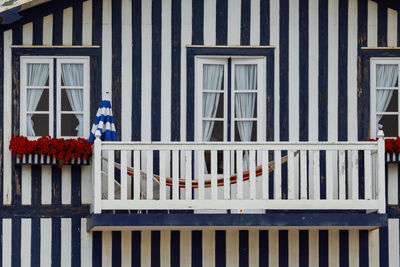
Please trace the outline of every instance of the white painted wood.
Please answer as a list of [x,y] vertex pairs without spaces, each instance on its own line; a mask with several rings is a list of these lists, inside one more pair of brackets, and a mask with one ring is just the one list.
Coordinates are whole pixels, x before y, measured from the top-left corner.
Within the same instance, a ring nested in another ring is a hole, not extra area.
[[298,197],[295,197],[295,168],[294,155],[294,151],[290,150],[288,152],[288,194],[288,199],[294,199]]
[[187,200],[192,199],[192,152],[190,151],[186,151],[185,154],[185,160],[186,164],[185,169],[185,180],[186,178],[185,185],[185,197]]
[[254,150],[250,150],[249,153],[249,177],[250,189],[249,187],[250,193],[250,199],[256,199],[256,170],[255,172],[256,165],[255,167],[256,161],[256,154]]
[[205,192],[204,187],[205,189],[204,180],[204,164],[205,160],[204,155],[204,150],[203,152],[202,150],[197,152],[198,157],[196,158],[200,159],[198,161],[198,170],[197,168],[198,175],[197,173],[198,181],[198,199],[201,200],[205,199]]
[[44,17],[43,20],[43,45],[52,45],[52,39],[53,21],[53,14],[51,14],[49,15]]
[[397,23],[398,17],[398,13],[396,10],[389,8],[387,10],[387,17],[388,15],[387,22],[387,45],[390,47],[396,47],[397,45],[397,33],[398,27],[397,29],[398,24]]
[[171,262],[170,256],[171,254],[170,252],[171,248],[171,244],[170,231],[161,231],[160,234],[160,266],[163,267],[169,267]]
[[[71,255],[72,247],[71,230],[72,225],[71,220],[70,218],[61,218],[61,267],[64,267],[71,266],[71,259],[72,253]],[[85,229],[82,230],[85,231]]]
[[312,199],[320,199],[320,170],[319,166],[320,160],[319,154],[320,156],[320,151],[317,150],[312,152],[313,158],[313,177],[312,179],[313,195]]
[[[68,165],[64,166],[63,167],[61,171],[62,174],[61,179],[61,200],[62,204],[71,204],[71,166],[66,166]],[[87,194],[87,191],[84,191],[82,188],[82,193],[81,195]],[[84,179],[83,175],[82,178],[83,179]]]
[[[112,7],[111,0],[103,0],[102,17],[102,73],[101,77],[102,81],[102,99],[106,99],[111,100],[112,98]],[[107,91],[110,94],[106,94]],[[145,16],[145,14],[142,15]]]
[[346,197],[346,164],[345,151],[341,151],[343,150],[339,151],[339,199],[345,199]]
[[268,151],[263,150],[262,153],[262,199],[268,199],[269,197],[269,183],[268,160]]
[[172,160],[173,164],[172,169],[172,192],[172,198],[175,200],[179,199],[179,151],[175,150],[173,150],[172,153]]
[[23,41],[22,39],[23,45],[32,45],[33,41],[33,24],[31,21],[30,23],[24,24],[22,28],[23,34]]
[[[92,45],[92,0],[88,0],[84,2],[83,1],[82,12],[82,44],[85,45]],[[121,9],[124,10],[124,8]],[[122,44],[124,43],[123,41]]]
[[372,168],[373,164],[372,163],[371,152],[369,151],[364,151],[364,185],[365,195],[365,199],[372,199],[372,190],[373,186],[372,177]]
[[135,200],[139,200],[140,198],[140,181],[141,177],[140,172],[140,151],[134,151],[134,198]]
[[279,231],[277,230],[270,230],[268,233],[268,242],[269,242],[268,246],[269,252],[268,250],[269,260],[269,266],[279,266]]
[[380,130],[378,134],[379,139],[378,141],[378,145],[377,166],[378,188],[378,197],[377,197],[380,203],[379,213],[385,213],[386,211],[386,189],[385,187],[386,185],[384,177],[385,177],[385,142],[383,138],[383,131]]
[[81,249],[80,247],[81,255],[81,267],[90,266],[92,266],[92,232],[88,232],[86,231],[87,227],[87,219],[82,217],[81,222]]
[[216,200],[218,191],[217,190],[217,152],[216,150],[212,150],[211,153],[211,199]]
[[141,232],[141,266],[144,267],[150,266],[151,262],[151,231],[146,230]]
[[358,199],[358,157],[358,151],[353,150],[352,152],[351,150],[351,198],[354,199]]
[[[289,52],[289,56],[288,56],[290,64],[288,64],[289,72],[289,81],[288,92],[289,120],[289,141],[299,141],[299,120],[299,76],[299,0],[291,0],[289,6],[289,42],[288,46]],[[272,10],[270,12],[278,12]]]
[[41,178],[41,202],[43,205],[47,204],[51,204],[52,186],[52,177],[51,166],[44,166],[43,164],[42,169]]
[[29,166],[23,165],[21,169],[21,199],[22,205],[30,205],[31,203],[32,182],[31,173],[31,166]]
[[357,105],[353,104],[357,102],[357,65],[358,37],[357,33],[358,13],[358,0],[348,0],[348,43],[347,52],[348,56],[347,67],[347,86],[348,90],[347,94],[348,100],[347,105],[348,123],[348,127],[347,131],[348,135],[348,140],[353,141],[357,140],[358,136],[357,111]]
[[132,240],[131,242],[132,232],[130,231],[122,231],[121,234],[121,266],[131,266],[132,258]]
[[237,181],[237,186],[236,199],[243,199],[243,151],[241,150],[237,150],[236,153],[236,163]]
[[239,265],[239,252],[238,254],[239,248],[239,231],[237,230],[226,230],[226,266],[238,267]]
[[[160,162],[159,166],[160,170],[160,192],[160,200],[165,200],[166,198],[166,170],[167,164],[166,157],[167,157],[166,153],[170,153],[165,151],[160,151]],[[169,162],[168,163],[169,165]]]
[[[259,265],[259,259],[260,255],[259,246],[259,230],[249,230],[249,256],[248,260],[249,262],[249,266],[256,267],[260,266]],[[261,253],[268,253],[263,251],[262,251]]]
[[146,199],[153,199],[153,151],[146,151],[146,186]]
[[334,177],[333,168],[334,168],[333,163],[333,156],[334,156],[332,151],[327,151],[326,154],[326,198],[329,199],[333,199],[333,181]]
[[51,252],[52,250],[51,241],[52,235],[51,237],[52,231],[52,219],[48,218],[41,218],[40,221],[40,266],[42,267],[46,267],[51,266]]
[[223,155],[223,164],[224,182],[224,199],[226,200],[230,199],[230,151],[224,150]]
[[251,0],[250,4],[251,8],[250,17],[251,21],[250,22],[250,45],[257,46],[255,45],[260,45],[260,0]]
[[399,246],[400,242],[399,237],[399,219],[388,219],[388,239],[389,245],[388,243],[389,255],[389,266],[398,266],[400,265],[399,250],[400,250]]
[[215,231],[213,230],[203,230],[202,233],[202,252],[203,266],[211,266],[209,267],[215,266]]
[[295,229],[290,229],[292,230],[288,230],[288,243],[289,259],[288,259],[290,267],[298,267],[299,265],[299,230]]
[[114,163],[114,158],[115,152],[113,151],[108,151],[108,158],[107,163],[108,161],[108,168],[107,166],[108,173],[107,178],[108,184],[107,188],[108,196],[107,198],[111,200],[115,198],[115,190],[114,186],[115,180],[114,176],[115,172]]
[[331,229],[333,230],[328,230],[328,252],[329,258],[328,256],[329,262],[329,267],[338,267],[340,266],[339,249],[339,230],[337,229]]
[[121,200],[126,200],[128,196],[128,190],[127,185],[128,185],[127,181],[128,177],[127,176],[127,151],[121,151],[121,175],[120,179],[121,185]]
[[274,151],[274,160],[275,164],[274,177],[274,199],[281,199],[282,197],[282,186],[281,167],[281,151]]
[[112,266],[112,232],[110,231],[103,231],[102,234],[102,266]]
[[181,231],[180,232],[180,266],[191,266],[191,257],[192,253],[191,251],[192,247],[191,238],[191,231],[189,230],[183,230]]
[[368,0],[368,19],[367,26],[368,24],[367,37],[367,45],[372,47],[376,47],[377,46],[378,36],[378,4],[372,0]]
[[[11,138],[12,134],[11,130],[12,128],[11,122],[12,120],[12,66],[11,57],[12,55],[10,47],[12,43],[12,29],[4,32],[3,39],[4,37],[4,58],[3,65],[4,63],[3,94],[3,144],[8,144]],[[11,152],[7,149],[3,149],[3,205],[10,205],[12,200],[12,185],[11,181],[12,163],[12,156]]]
[[386,165],[388,169],[388,177],[387,175],[388,183],[388,204],[391,205],[397,205],[398,203],[398,184],[399,180],[398,171],[398,166],[397,162],[392,164],[390,163]]
[[215,45],[216,43],[216,2],[212,0],[204,0],[204,32],[204,45]]
[[359,267],[359,231],[357,230],[349,230],[349,267]]
[[[339,1],[333,0],[328,0],[328,30],[327,28],[328,35],[328,71],[328,93],[328,129],[327,133],[329,141],[336,141],[338,137],[338,87],[339,89],[338,80],[338,73],[340,72],[334,70],[338,70],[339,36]],[[330,188],[332,189],[333,182]]]
[[87,166],[83,165],[81,167],[81,189],[82,193],[81,196],[81,200],[82,204],[88,204],[92,203],[92,194],[93,196],[92,189],[92,170],[91,166]]
[[101,211],[101,207],[102,191],[102,184],[101,177],[102,179],[101,168],[101,163],[102,159],[101,158],[102,154],[101,147],[101,140],[98,138],[100,134],[99,131],[96,131],[96,136],[97,136],[94,142],[92,159],[93,171],[93,206],[92,211],[95,213],[100,213]]
[[370,266],[379,266],[379,229],[373,229],[375,230],[370,230],[368,233],[368,254],[369,258],[368,263],[369,261]]
[[21,220],[21,252],[20,250],[21,258],[21,266],[31,266],[31,257],[28,255],[31,255],[31,219],[23,218]]
[[240,45],[240,34],[241,25],[240,27],[241,15],[241,1],[239,0],[232,0],[228,2],[228,33],[228,37],[227,39],[228,45]]
[[309,118],[308,122],[309,128],[309,140],[314,141],[318,140],[318,88],[319,58],[317,52],[319,48],[319,37],[318,33],[319,31],[318,27],[319,23],[319,13],[318,15],[319,1],[317,0],[309,0],[309,23],[308,21],[309,31],[309,72],[308,76],[309,82]]
[[307,151],[301,150],[300,153],[300,164],[301,168],[300,173],[301,171],[300,180],[300,199],[306,199],[308,198],[307,193],[307,164]]
[[[280,82],[279,76],[280,78],[279,72],[274,72],[274,140],[277,141],[279,140],[280,116],[279,105],[280,101],[279,94]],[[279,45],[279,27],[280,23],[279,18],[279,12],[270,12],[270,44],[277,46],[274,50],[274,58],[279,58],[279,52],[280,54]],[[270,10],[279,10],[279,0],[270,1]],[[274,60],[274,69],[279,70],[279,60]]]
[[310,229],[312,230],[309,230],[309,266],[319,266],[319,231],[314,229]]
[[63,10],[63,24],[62,33],[63,41],[63,45],[72,45],[72,41],[73,21],[73,9],[74,8],[70,7]]
[[11,263],[11,258],[12,238],[12,219],[2,219],[2,266],[12,266]]

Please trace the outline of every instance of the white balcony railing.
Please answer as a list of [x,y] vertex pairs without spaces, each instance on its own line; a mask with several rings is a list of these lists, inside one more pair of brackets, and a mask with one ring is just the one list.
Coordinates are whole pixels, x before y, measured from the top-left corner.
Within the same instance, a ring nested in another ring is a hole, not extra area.
[[[276,142],[254,143],[170,143],[102,142],[99,138],[95,140],[92,165],[93,171],[93,195],[92,212],[100,213],[104,210],[201,210],[237,211],[272,210],[363,210],[371,212],[385,213],[385,172],[383,131],[377,142]],[[322,190],[326,197],[321,199]],[[283,188],[287,194],[282,194]]]

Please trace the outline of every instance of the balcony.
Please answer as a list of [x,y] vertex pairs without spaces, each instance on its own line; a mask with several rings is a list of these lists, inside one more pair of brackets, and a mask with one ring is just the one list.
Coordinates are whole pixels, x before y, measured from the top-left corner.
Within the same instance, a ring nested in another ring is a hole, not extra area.
[[135,229],[143,227],[161,228],[188,227],[195,228],[210,227],[270,227],[274,226],[289,227],[328,227],[370,229],[386,225],[385,202],[385,156],[383,135],[377,142],[276,142],[254,143],[174,143],[103,142],[96,138],[93,155],[93,200],[88,229],[93,230],[118,229],[122,227]]

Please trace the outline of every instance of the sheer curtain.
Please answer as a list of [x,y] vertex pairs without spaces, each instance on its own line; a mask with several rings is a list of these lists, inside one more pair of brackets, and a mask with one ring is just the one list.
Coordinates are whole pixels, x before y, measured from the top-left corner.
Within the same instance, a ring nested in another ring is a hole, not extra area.
[[[235,65],[235,90],[257,90],[257,65]],[[255,105],[256,95],[255,93],[235,93],[235,114],[236,118],[253,118]],[[241,141],[251,141],[251,137],[252,131],[253,121],[238,121],[237,123],[239,135]],[[248,170],[249,164],[248,151],[245,151],[243,162],[243,166],[244,170]]]
[[[49,76],[49,64],[27,64],[27,86],[42,86],[46,85],[46,82]],[[27,111],[35,111],[36,109],[44,89],[27,89]],[[27,114],[27,136],[35,136],[34,128],[34,123],[32,119],[33,114]]]
[[[398,65],[389,65],[387,64],[383,65],[379,64],[376,68],[377,74],[376,72],[376,77],[377,87],[394,87],[398,78]],[[376,112],[385,112],[390,102],[394,90],[377,90],[376,97]],[[378,123],[382,117],[382,115],[377,115],[377,130],[382,129],[382,125]]]
[[[64,81],[64,86],[83,86],[83,64],[61,64],[62,72],[62,77]],[[68,89],[64,91],[66,91],[67,97],[71,106],[72,111],[83,111],[83,89]],[[79,122],[78,126],[76,128],[78,136],[83,136],[83,114],[77,114],[75,115]]]

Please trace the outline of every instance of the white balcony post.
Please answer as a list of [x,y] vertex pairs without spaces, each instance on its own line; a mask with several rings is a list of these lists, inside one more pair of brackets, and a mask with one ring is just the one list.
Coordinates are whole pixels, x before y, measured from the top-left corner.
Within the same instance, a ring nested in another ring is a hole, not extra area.
[[100,138],[101,134],[99,130],[98,129],[95,133],[95,139],[93,149],[93,179],[92,177],[93,185],[93,204],[92,211],[95,213],[101,213],[101,159],[101,142]]
[[386,213],[385,186],[385,148],[384,133],[381,129],[378,133],[378,157],[377,161],[378,167],[377,177],[378,181],[378,196],[379,206],[378,213]]

